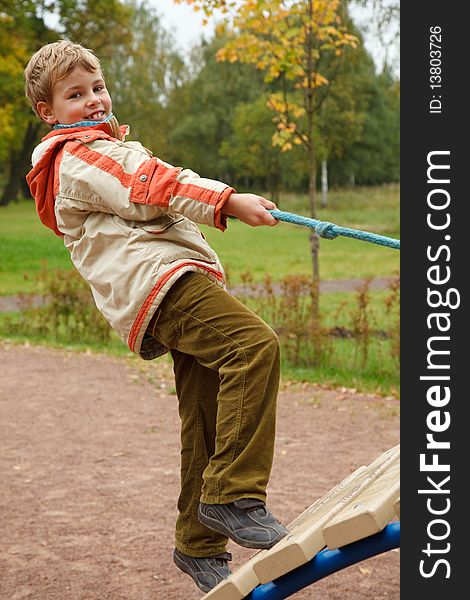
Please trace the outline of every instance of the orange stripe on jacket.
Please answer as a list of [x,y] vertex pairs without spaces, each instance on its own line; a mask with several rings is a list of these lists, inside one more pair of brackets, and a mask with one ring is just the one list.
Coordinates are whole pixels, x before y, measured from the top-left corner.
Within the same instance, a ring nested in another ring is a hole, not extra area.
[[57,145],[50,150],[51,158],[44,168],[40,163],[27,174],[26,180],[30,188],[31,193],[35,200],[37,214],[44,225],[53,230],[56,235],[63,237],[64,234],[58,229],[55,214],[55,197],[58,191],[59,185],[59,178],[58,174],[63,150],[63,145]]
[[203,269],[213,274],[219,281],[223,281],[223,276],[221,272],[196,262],[186,262],[175,267],[164,274],[163,276],[152,289],[142,306],[135,320],[129,335],[128,344],[131,351],[134,351],[136,340],[144,320],[154,300],[164,285],[172,276],[175,272],[184,267],[189,265],[193,265]]
[[171,196],[179,196],[201,202],[210,205],[216,205],[220,198],[221,194],[221,190],[217,191],[201,187],[194,184],[188,184],[176,182]]
[[118,179],[125,188],[129,188],[132,181],[133,175],[125,172],[121,164],[108,156],[101,154],[101,153],[91,149],[88,145],[80,142],[72,141],[74,142],[68,142],[66,148],[68,152],[77,158],[103,171],[108,173]]
[[102,154],[79,142],[69,142],[66,150],[75,157],[115,177],[126,188],[133,187],[129,200],[136,203],[168,207],[177,176],[181,169],[177,167],[167,167],[154,158],[144,161],[139,167],[135,173],[130,174],[125,172],[121,164],[110,157]]
[[161,163],[154,157],[143,163],[136,172],[131,194],[130,199],[132,202],[163,207],[165,208],[169,206],[170,201],[177,176],[182,169],[179,167],[169,167]]

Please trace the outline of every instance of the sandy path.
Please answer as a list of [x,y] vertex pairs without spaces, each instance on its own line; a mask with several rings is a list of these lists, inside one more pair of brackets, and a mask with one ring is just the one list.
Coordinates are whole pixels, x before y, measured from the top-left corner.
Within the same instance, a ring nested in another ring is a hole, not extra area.
[[[197,600],[202,596],[192,582],[172,565],[173,534],[179,478],[179,424],[170,366],[165,358],[148,364],[136,359],[116,358],[0,343],[1,382],[0,387],[0,513],[2,536],[0,551],[0,599],[5,600],[32,598],[36,600]],[[399,441],[398,401],[298,384],[284,385],[279,398],[279,419],[275,463],[269,490],[269,505],[281,520],[288,522],[362,463],[366,464]],[[330,600],[399,599],[399,551],[392,551],[331,576],[297,594],[294,598]],[[253,552],[230,545],[235,568]]]

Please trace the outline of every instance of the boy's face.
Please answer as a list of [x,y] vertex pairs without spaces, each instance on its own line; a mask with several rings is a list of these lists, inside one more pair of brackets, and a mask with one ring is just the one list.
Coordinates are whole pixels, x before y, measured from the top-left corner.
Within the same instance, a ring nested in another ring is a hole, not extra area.
[[43,120],[50,125],[61,124],[71,124],[82,121],[101,121],[111,114],[112,108],[112,102],[105,85],[104,80],[100,71],[90,72],[80,67],[75,67],[66,77],[56,82],[53,88],[52,103],[38,102],[37,109]]

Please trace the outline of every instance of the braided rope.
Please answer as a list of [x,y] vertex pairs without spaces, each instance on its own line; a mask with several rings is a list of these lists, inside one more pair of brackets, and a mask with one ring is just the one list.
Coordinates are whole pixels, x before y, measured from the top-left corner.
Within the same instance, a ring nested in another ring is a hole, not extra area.
[[397,249],[400,249],[400,240],[380,235],[365,231],[338,226],[332,223],[318,220],[291,213],[278,210],[269,210],[270,214],[277,220],[313,228],[319,236],[328,239],[333,239],[341,235],[343,236]]

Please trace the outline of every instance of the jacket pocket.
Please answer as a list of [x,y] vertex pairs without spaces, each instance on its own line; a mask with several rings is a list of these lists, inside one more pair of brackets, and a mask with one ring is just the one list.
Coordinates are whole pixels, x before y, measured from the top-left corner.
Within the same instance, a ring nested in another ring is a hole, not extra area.
[[218,262],[215,256],[213,256],[210,254],[203,254],[194,250],[181,250],[176,252],[174,252],[171,256],[167,256],[162,259],[163,264],[170,264],[174,262],[186,259],[192,261],[196,260],[196,261],[214,265]]
[[185,217],[180,217],[174,218],[169,215],[166,215],[151,221],[141,222],[133,222],[133,228],[137,229],[141,229],[148,233],[156,235],[160,235],[166,232],[173,226],[183,221]]
[[138,222],[132,222],[132,230],[136,240],[141,243],[140,247],[143,252],[152,259],[156,257],[163,264],[169,264],[180,260],[199,261],[210,264],[218,264],[218,258],[216,254],[202,236],[199,228],[185,217],[180,215],[162,215],[152,221]]

